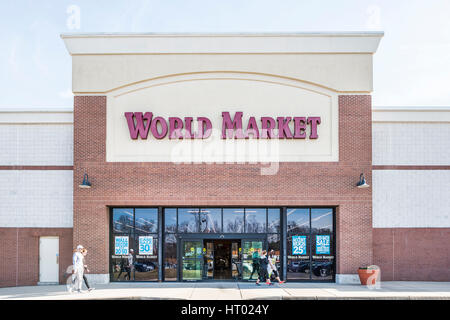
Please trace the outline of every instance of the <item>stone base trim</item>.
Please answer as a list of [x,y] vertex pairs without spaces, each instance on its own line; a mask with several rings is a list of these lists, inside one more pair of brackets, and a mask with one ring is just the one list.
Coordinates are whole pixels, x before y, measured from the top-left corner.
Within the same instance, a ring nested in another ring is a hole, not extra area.
[[37,285],[40,286],[46,286],[57,285],[61,284],[58,282],[38,282]]
[[86,273],[86,276],[88,281],[90,285],[93,284],[108,284],[110,281],[110,275],[108,274],[90,274]]
[[360,284],[360,280],[358,274],[336,274],[336,284]]

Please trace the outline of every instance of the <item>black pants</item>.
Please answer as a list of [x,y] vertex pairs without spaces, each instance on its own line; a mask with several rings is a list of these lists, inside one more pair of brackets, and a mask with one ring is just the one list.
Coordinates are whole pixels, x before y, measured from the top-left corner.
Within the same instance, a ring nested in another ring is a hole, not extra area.
[[125,268],[121,268],[120,272],[117,278],[119,280],[120,277],[122,273],[125,273],[124,278],[125,279],[128,275],[128,280],[131,280],[131,268],[129,267],[123,267]]
[[[89,286],[87,278],[85,274],[83,272],[83,279],[85,284],[88,289],[90,289],[90,286]],[[76,281],[76,278],[72,280],[72,285],[74,285]]]
[[89,286],[87,278],[85,274],[83,274],[83,276],[84,282],[87,288],[90,289],[90,286]]
[[260,266],[260,281],[262,282],[266,282],[266,281],[269,277],[268,278],[267,266]]
[[252,269],[253,269],[249,279],[252,279],[254,273],[256,272],[256,273],[259,278],[259,264],[255,263],[252,264]]
[[275,278],[280,276],[279,275],[279,274],[277,270],[272,270],[272,275],[276,276],[275,277]]

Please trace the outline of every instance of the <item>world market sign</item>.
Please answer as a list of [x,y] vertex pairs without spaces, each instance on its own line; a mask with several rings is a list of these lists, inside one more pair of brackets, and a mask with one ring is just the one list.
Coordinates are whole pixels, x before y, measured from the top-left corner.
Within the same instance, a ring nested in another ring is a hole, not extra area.
[[137,162],[206,163],[261,163],[284,162],[339,162],[339,122],[338,95],[328,89],[284,79],[251,75],[225,75],[210,74],[194,76],[190,75],[144,82],[121,88],[108,94],[106,109],[106,162]]
[[[232,118],[229,112],[222,112],[221,139],[247,139],[251,138],[258,139],[270,139],[274,138],[283,139],[305,139],[307,136],[307,127],[309,127],[309,139],[318,139],[318,126],[321,122],[321,118],[317,116],[303,117],[276,117],[276,119],[269,117],[260,117],[259,121],[260,126],[254,116],[249,117],[247,125],[243,127],[243,112],[236,112]],[[155,139],[164,139],[167,135],[169,139],[206,139],[210,137],[213,129],[211,120],[206,117],[197,117],[197,130],[193,132],[193,117],[184,117],[184,120],[179,117],[169,117],[168,120],[161,116],[153,117],[153,112],[124,112],[127,123],[131,139],[147,139],[150,133]]]

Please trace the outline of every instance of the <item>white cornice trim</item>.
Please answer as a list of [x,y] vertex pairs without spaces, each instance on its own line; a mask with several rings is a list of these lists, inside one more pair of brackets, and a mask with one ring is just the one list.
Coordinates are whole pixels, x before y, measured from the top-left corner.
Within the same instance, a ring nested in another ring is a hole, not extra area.
[[73,124],[73,107],[64,107],[62,108],[40,108],[42,109],[34,108],[0,108],[0,124]]
[[168,54],[237,53],[251,53],[255,54],[272,53],[362,53],[371,54],[376,51],[380,40],[383,36],[383,32],[306,32],[302,33],[225,33],[221,34],[193,33],[174,34],[154,33],[128,33],[62,34],[61,37],[64,41],[68,52],[72,55],[118,54]]
[[73,113],[73,107],[0,107],[0,113]]
[[336,32],[318,31],[316,32],[267,32],[255,33],[249,32],[211,33],[192,32],[180,33],[166,33],[162,32],[158,33],[133,33],[109,32],[101,33],[103,32],[95,33],[65,33],[61,34],[61,38],[78,37],[290,37],[333,37],[354,36],[358,37],[365,36],[371,37],[372,36],[384,36],[384,31],[348,31]]
[[373,107],[372,112],[372,122],[446,122],[444,123],[450,122],[450,107],[444,107]]

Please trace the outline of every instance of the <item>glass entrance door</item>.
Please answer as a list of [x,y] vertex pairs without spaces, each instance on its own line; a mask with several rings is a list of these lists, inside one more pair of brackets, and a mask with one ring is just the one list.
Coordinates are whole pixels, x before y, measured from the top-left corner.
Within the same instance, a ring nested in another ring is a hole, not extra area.
[[205,240],[203,252],[204,252],[203,279],[206,280],[232,280],[230,279],[240,280],[242,276],[242,265],[240,257],[241,248],[240,245],[240,240],[223,240],[216,239],[212,240]]
[[264,241],[261,239],[250,240],[246,239],[242,241],[242,280],[255,280],[259,277],[258,271],[254,268],[253,259],[258,258],[263,250]]
[[181,255],[182,259],[181,270],[181,280],[187,281],[197,280],[202,280],[203,262],[203,240],[181,240]]

